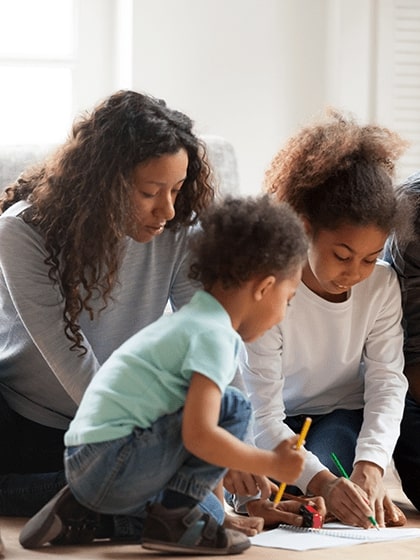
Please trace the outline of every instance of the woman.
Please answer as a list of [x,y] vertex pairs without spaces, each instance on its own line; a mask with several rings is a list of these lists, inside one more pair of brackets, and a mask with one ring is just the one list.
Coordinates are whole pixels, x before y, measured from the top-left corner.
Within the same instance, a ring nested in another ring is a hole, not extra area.
[[[91,378],[114,350],[135,333],[161,316],[169,300],[174,311],[186,303],[197,288],[188,277],[187,239],[189,231],[214,197],[204,146],[194,133],[191,118],[167,107],[163,101],[132,91],[122,91],[108,97],[91,112],[76,121],[67,142],[42,164],[26,172],[0,198],[0,302],[0,442],[4,450],[0,464],[0,515],[32,516],[66,484],[63,467],[64,435]],[[94,529],[89,536],[137,537],[139,529],[120,517],[98,519],[93,516]],[[242,519],[226,516],[224,526],[232,526],[253,535],[263,527],[261,518]],[[210,496],[205,506],[220,522],[225,515],[220,501]],[[74,515],[84,518],[92,513],[81,510],[70,494],[66,493],[66,502]],[[69,541],[82,542],[87,535],[72,532]],[[298,503],[290,503],[284,507],[295,511]]]
[[27,171],[5,191],[0,201],[0,395],[0,439],[3,451],[0,466],[0,515],[32,515],[65,484],[63,472],[63,436],[92,377],[111,352],[133,334],[159,317],[169,300],[174,310],[190,299],[195,288],[187,278],[186,245],[188,230],[213,198],[204,148],[193,132],[193,123],[186,115],[168,108],[163,101],[132,91],[122,91],[108,97],[92,111],[76,121],[66,142],[49,158],[36,168]]

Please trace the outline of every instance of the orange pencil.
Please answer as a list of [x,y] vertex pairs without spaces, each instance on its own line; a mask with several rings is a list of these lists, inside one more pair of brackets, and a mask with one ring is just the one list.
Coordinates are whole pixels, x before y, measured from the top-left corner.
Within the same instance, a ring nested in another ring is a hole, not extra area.
[[[305,439],[311,424],[312,420],[309,416],[305,420],[296,445],[296,449],[299,449],[302,445]],[[283,495],[286,488],[287,484],[283,482],[280,486],[278,491],[273,502],[276,506],[280,501]]]

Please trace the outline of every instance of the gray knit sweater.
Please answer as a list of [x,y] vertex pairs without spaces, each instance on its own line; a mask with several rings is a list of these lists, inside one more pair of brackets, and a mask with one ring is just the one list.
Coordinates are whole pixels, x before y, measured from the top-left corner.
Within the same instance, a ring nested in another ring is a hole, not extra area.
[[[48,267],[44,262],[47,254],[42,238],[34,228],[24,222],[20,215],[29,204],[19,201],[0,216],[0,391],[14,410],[23,416],[47,426],[66,429],[90,380],[98,368],[119,345],[133,334],[159,317],[163,313],[169,299],[174,310],[189,300],[196,288],[188,277],[188,261],[186,245],[189,230],[184,229],[175,233],[168,230],[148,243],[139,243],[127,237],[117,286],[108,305],[92,322],[85,311],[79,318],[87,351],[85,355],[70,350],[71,343],[64,334],[63,300],[58,288],[48,277]],[[103,307],[103,301],[99,299],[91,304],[96,311]]]

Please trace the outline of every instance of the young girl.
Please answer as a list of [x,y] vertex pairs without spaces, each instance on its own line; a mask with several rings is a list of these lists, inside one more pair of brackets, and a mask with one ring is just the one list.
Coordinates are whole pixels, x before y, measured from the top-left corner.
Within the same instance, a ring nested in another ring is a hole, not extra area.
[[[274,327],[259,340],[247,345],[248,359],[244,366],[244,378],[255,413],[255,436],[258,447],[270,449],[300,429],[306,416],[311,416],[313,420],[305,448],[311,451],[296,484],[302,492],[325,497],[328,511],[345,523],[365,527],[371,526],[365,503],[370,505],[378,524],[404,522],[384,490],[383,475],[390,462],[399,431],[407,384],[403,371],[401,315],[401,298],[396,273],[386,264],[378,260],[390,231],[405,220],[398,205],[391,178],[395,160],[403,150],[403,142],[395,133],[375,125],[360,126],[351,118],[332,111],[327,118],[300,130],[274,158],[266,176],[268,190],[280,201],[287,201],[297,212],[305,223],[310,242],[308,258],[296,296],[284,321]],[[341,478],[330,454],[335,452],[351,479]],[[257,503],[249,503],[248,511],[256,514],[261,506]]]
[[[78,500],[88,508],[104,513],[118,513],[144,519],[143,547],[170,552],[204,554],[236,554],[251,544],[245,535],[222,527],[196,506],[214,489],[229,467],[292,482],[302,470],[305,455],[295,447],[297,436],[282,442],[271,452],[242,443],[251,413],[250,404],[237,389],[228,386],[236,372],[241,341],[252,341],[281,320],[299,282],[307,248],[304,231],[299,219],[288,206],[270,202],[266,196],[258,199],[228,199],[206,213],[202,220],[202,227],[193,238],[191,275],[204,286],[179,312],[164,316],[132,337],[111,355],[97,373],[87,389],[66,436],[66,474],[71,490]],[[22,531],[21,540],[32,546],[39,546],[48,540],[58,542],[67,536],[66,504],[59,497],[45,507]]]

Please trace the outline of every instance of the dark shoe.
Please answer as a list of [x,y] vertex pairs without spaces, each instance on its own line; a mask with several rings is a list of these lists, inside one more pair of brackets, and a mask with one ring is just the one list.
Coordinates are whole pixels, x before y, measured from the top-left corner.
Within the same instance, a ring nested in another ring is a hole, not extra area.
[[46,505],[27,522],[20,533],[19,540],[22,547],[29,549],[40,547],[49,542],[57,545],[70,544],[86,544],[97,538],[104,538],[104,534],[99,536],[102,515],[92,511],[78,503],[67,485],[62,490],[55,495]]
[[149,509],[145,525],[142,543],[143,548],[159,551],[167,552],[200,555],[217,555],[238,554],[250,547],[251,543],[247,537],[241,532],[224,528],[218,524],[214,518],[202,512],[197,507],[191,510],[187,508],[168,509],[160,504],[153,504]]

